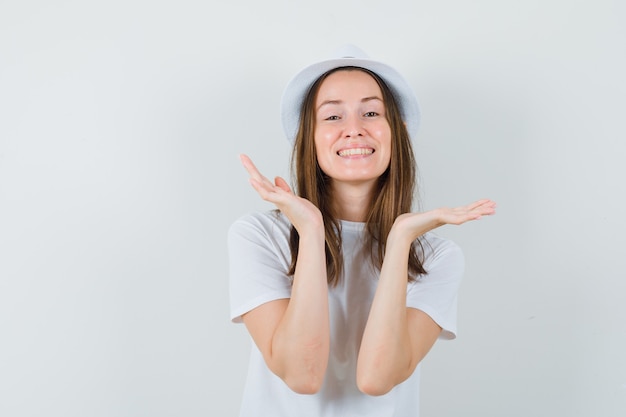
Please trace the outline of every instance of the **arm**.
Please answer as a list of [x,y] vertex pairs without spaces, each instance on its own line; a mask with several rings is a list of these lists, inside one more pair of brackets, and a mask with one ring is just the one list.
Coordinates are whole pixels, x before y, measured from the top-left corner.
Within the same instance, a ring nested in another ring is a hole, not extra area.
[[405,214],[398,217],[389,234],[379,281],[363,336],[357,364],[357,383],[361,391],[370,395],[381,395],[387,393],[396,385],[407,379],[414,371],[417,365],[425,356],[433,345],[442,330],[428,315],[419,310],[406,307],[407,278],[408,274],[408,256],[412,242],[424,233],[445,224],[461,224],[495,212],[495,204],[488,200],[482,200],[470,205],[454,209],[443,208],[423,213]]
[[243,315],[243,320],[249,332],[262,354],[269,369],[283,380],[293,391],[304,394],[313,393],[318,391],[323,381],[328,361],[330,341],[330,334],[328,300],[328,291],[325,256],[325,238],[322,218],[318,209],[309,202],[292,194],[286,182],[279,177],[273,184],[260,174],[248,157],[242,155],[242,162],[250,174],[251,184],[264,200],[272,202],[287,216],[300,235],[298,262],[294,276],[291,298],[272,301],[262,305]]

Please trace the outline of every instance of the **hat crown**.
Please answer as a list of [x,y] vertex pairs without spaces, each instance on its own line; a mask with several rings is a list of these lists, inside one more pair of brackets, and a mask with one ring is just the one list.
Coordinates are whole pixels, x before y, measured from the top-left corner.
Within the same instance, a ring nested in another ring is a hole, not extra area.
[[369,59],[369,56],[362,50],[356,46],[352,44],[344,44],[335,50],[331,56],[331,59],[344,58]]
[[393,68],[381,62],[372,59],[362,50],[356,46],[348,43],[341,46],[334,51],[332,56],[323,61],[312,64],[306,67],[293,77],[283,92],[281,103],[281,117],[284,131],[288,140],[293,143],[297,135],[300,123],[300,117],[303,103],[309,90],[319,77],[331,70],[343,67],[358,67],[370,71],[380,77],[390,89],[397,102],[401,114],[411,138],[414,138],[419,127],[420,113],[416,97],[406,79]]

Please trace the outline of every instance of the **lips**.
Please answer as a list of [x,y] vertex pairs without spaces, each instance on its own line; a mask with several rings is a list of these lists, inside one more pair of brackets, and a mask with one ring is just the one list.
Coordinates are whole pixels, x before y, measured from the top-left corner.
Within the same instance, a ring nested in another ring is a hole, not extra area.
[[341,157],[357,156],[368,155],[374,153],[374,149],[370,148],[352,148],[348,149],[343,149],[337,152],[337,154]]

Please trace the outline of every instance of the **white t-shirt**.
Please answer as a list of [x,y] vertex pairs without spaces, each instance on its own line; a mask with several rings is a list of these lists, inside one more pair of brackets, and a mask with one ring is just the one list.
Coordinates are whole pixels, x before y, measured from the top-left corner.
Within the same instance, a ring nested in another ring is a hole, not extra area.
[[[344,274],[336,287],[329,287],[330,337],[330,357],[324,382],[319,392],[312,395],[296,394],[278,377],[270,371],[256,345],[252,343],[248,374],[241,407],[241,417],[349,417],[353,416],[392,417],[411,417],[419,415],[419,365],[413,375],[384,395],[374,397],[361,393],[356,386],[356,361],[361,339],[376,288],[379,272],[371,263],[369,254],[362,244],[365,240],[365,223],[341,221],[344,264]],[[291,259],[289,246],[290,224],[287,218],[276,210],[243,216],[231,225],[228,235],[231,317],[233,322],[241,322],[242,315],[260,305],[273,300],[290,298],[292,278],[287,275]],[[425,311],[443,330],[439,338],[452,339],[456,336],[457,294],[464,267],[463,254],[457,245],[428,232],[423,238],[424,255],[423,264],[428,273],[407,286],[407,306]]]

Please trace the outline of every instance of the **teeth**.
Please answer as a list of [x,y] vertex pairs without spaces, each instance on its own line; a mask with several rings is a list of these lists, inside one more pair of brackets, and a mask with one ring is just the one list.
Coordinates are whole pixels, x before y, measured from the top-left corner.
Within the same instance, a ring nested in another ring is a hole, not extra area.
[[373,153],[373,149],[365,148],[352,148],[354,149],[349,149],[343,150],[338,152],[338,155],[343,157],[343,156],[364,155],[368,155]]

